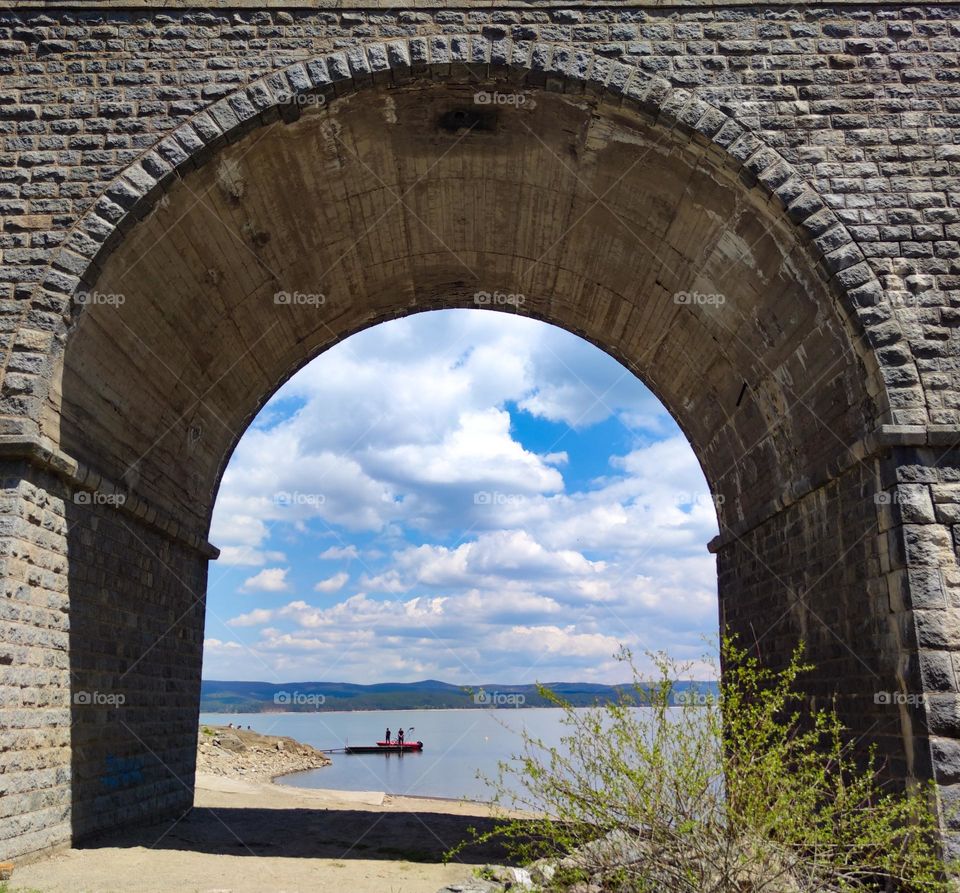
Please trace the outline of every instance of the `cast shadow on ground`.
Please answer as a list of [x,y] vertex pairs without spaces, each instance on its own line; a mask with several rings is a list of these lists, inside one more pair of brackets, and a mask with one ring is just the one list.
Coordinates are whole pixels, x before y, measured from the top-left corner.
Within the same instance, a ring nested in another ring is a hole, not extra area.
[[[480,832],[491,830],[495,822],[491,818],[428,812],[382,812],[344,809],[305,808],[284,809],[195,807],[178,822],[163,822],[100,835],[79,845],[84,850],[111,847],[141,847],[215,854],[304,858],[391,860],[440,863],[445,852],[471,837],[471,827]],[[454,860],[465,864],[510,863],[508,854],[500,841],[467,846]]]

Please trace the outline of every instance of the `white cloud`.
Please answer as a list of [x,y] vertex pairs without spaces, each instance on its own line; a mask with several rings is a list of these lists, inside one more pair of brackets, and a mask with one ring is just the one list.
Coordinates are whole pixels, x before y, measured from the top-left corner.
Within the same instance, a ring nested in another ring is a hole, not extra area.
[[494,635],[491,645],[501,651],[528,653],[532,651],[554,655],[561,655],[569,657],[586,657],[601,661],[612,657],[621,646],[622,639],[613,636],[578,632],[575,627],[539,626],[535,627],[515,626]]
[[[654,398],[612,360],[570,334],[532,320],[486,313],[438,313],[400,320],[363,332],[329,351],[290,380],[263,412],[273,426],[254,425],[241,441],[224,476],[211,530],[212,541],[230,548],[263,549],[274,524],[315,519],[354,531],[382,532],[397,521],[434,532],[476,523],[480,530],[511,526],[515,507],[507,502],[475,509],[475,494],[490,491],[511,496],[549,495],[563,490],[563,479],[556,467],[568,461],[566,453],[554,450],[542,455],[526,450],[513,435],[506,405],[514,401],[549,419],[571,421],[583,416],[584,388],[593,407],[590,419],[612,411],[657,413],[669,420]],[[291,418],[278,417],[272,406],[292,399],[300,407]],[[252,552],[224,552],[252,561]],[[443,350],[423,350],[423,344],[443,344]]]
[[[482,535],[478,539],[452,549],[440,546],[425,545],[398,552],[393,557],[394,566],[386,575],[364,579],[363,585],[369,589],[383,591],[402,591],[419,584],[436,587],[479,586],[498,586],[508,580],[513,581],[535,578],[542,581],[596,574],[604,570],[604,563],[590,561],[574,550],[548,551],[524,531],[500,531]],[[381,582],[387,585],[381,590]]]
[[220,551],[220,555],[217,560],[219,565],[226,566],[261,566],[269,562],[286,560],[285,553],[277,551],[265,551],[248,546],[242,545],[238,546],[223,546]]
[[377,461],[377,470],[394,480],[402,480],[408,484],[415,482],[430,486],[466,486],[478,488],[496,486],[511,492],[524,494],[550,492],[562,489],[563,481],[559,473],[546,465],[543,458],[527,451],[510,434],[511,417],[507,411],[487,408],[481,411],[464,411],[458,418],[456,424],[439,442],[432,444],[402,444],[383,450]]
[[246,546],[251,547],[260,545],[268,531],[267,526],[261,518],[257,516],[234,514],[221,511],[215,511],[211,531],[211,537],[224,540],[236,546]]
[[356,559],[360,556],[356,545],[351,544],[347,546],[337,547],[331,547],[322,552],[319,556],[320,559],[327,560],[351,560]]
[[275,612],[268,609],[255,609],[252,611],[238,616],[226,621],[226,625],[232,627],[244,627],[261,626],[270,621],[273,617]]
[[[610,656],[617,641],[671,649],[688,658],[700,655],[699,634],[716,625],[716,570],[704,544],[716,533],[716,515],[697,460],[665,410],[635,378],[591,345],[553,327],[522,318],[488,313],[426,313],[369,329],[327,351],[285,384],[241,441],[224,476],[210,535],[221,547],[229,592],[293,592],[292,576],[328,596],[321,607],[297,598],[281,608],[256,608],[227,622],[274,672],[369,680],[433,677],[490,682],[485,668],[505,682],[530,668],[583,679],[623,678]],[[584,473],[584,445],[576,439],[592,424],[609,419],[615,446],[590,441],[590,451],[609,450]],[[204,673],[265,675],[216,645]],[[361,592],[343,590],[352,574],[316,561],[347,562]],[[241,583],[228,574],[232,566],[264,568]],[[528,438],[531,425],[548,429],[557,435]]]
[[231,641],[225,642],[216,638],[204,638],[204,649],[205,653],[214,655],[221,654],[233,654],[244,650],[244,646],[237,642]]
[[330,593],[338,591],[342,588],[349,579],[349,574],[345,572],[340,572],[333,576],[324,580],[317,582],[314,587],[315,592]]
[[345,678],[361,682],[381,681],[385,678],[442,678],[467,683],[593,680],[623,680],[626,671],[613,658],[622,643],[641,651],[646,644],[641,634],[578,618],[552,598],[527,592],[472,591],[461,595],[381,600],[360,594],[328,607],[318,607],[299,599],[272,611],[251,612],[227,622],[230,627],[261,626],[258,637],[250,643],[250,651],[279,678],[307,677],[322,681]]
[[266,568],[244,581],[240,588],[241,592],[254,592],[258,591],[269,592],[282,592],[290,589],[286,578],[290,568],[275,568]]

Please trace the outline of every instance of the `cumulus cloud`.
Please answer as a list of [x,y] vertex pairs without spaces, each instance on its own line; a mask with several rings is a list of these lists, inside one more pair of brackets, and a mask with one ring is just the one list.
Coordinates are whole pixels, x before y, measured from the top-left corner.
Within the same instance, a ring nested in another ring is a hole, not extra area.
[[229,626],[234,627],[246,627],[261,626],[268,622],[272,619],[274,612],[268,609],[254,609],[254,610],[230,619],[225,623]]
[[351,544],[347,546],[337,547],[331,547],[323,551],[319,556],[320,559],[327,560],[351,560],[359,558],[359,551],[355,545]]
[[452,549],[433,545],[425,545],[398,552],[393,557],[393,567],[386,575],[364,579],[364,587],[370,590],[379,590],[382,582],[387,584],[385,591],[401,591],[420,585],[435,587],[449,587],[485,585],[491,587],[514,581],[535,578],[540,581],[596,575],[604,570],[604,562],[591,562],[578,552],[571,550],[549,551],[525,532],[514,530],[485,534],[475,540]]
[[349,579],[349,574],[345,572],[340,572],[329,578],[318,582],[314,586],[314,590],[323,593],[330,593],[335,592],[341,589]]
[[218,561],[221,565],[240,566],[260,566],[269,562],[286,560],[284,553],[279,551],[261,550],[250,546],[240,545],[226,545],[221,548]]
[[229,641],[225,641],[215,638],[204,638],[204,649],[206,654],[216,655],[220,654],[229,653],[233,654],[244,650],[244,646],[237,642]]
[[290,568],[266,568],[244,581],[240,588],[244,592],[282,592],[288,590],[289,586],[286,578]]
[[[535,678],[611,680],[624,674],[611,656],[621,641],[639,649],[667,647],[685,659],[701,654],[700,636],[716,625],[716,570],[704,544],[716,533],[716,513],[698,464],[684,437],[654,396],[611,358],[570,334],[532,320],[492,313],[440,312],[402,319],[364,331],[328,351],[285,384],[240,442],[224,476],[210,534],[224,556],[209,599],[239,640],[276,673],[364,681],[434,677],[475,682],[533,673]],[[265,677],[262,671],[220,640],[212,640],[205,675]],[[238,592],[291,593],[288,603],[238,613],[229,600]],[[237,577],[243,567],[263,568],[251,577]],[[349,571],[316,562],[350,562]]]
[[[577,667],[582,675],[594,675],[600,665],[608,665],[623,638],[559,622],[564,609],[550,598],[529,593],[507,594],[472,592],[454,597],[415,597],[410,599],[382,601],[360,594],[325,609],[298,599],[278,609],[249,612],[227,621],[230,627],[261,626],[260,638],[251,646],[271,664],[281,663],[287,653],[296,651],[303,661],[319,668],[324,661],[336,661],[337,667],[355,666],[353,677],[373,682],[381,671],[381,656],[397,666],[414,663],[426,670],[455,672],[455,677],[477,681],[502,671],[535,679],[544,672]],[[378,643],[376,664],[372,667],[365,649],[374,641]],[[279,629],[278,622],[290,621],[291,629]],[[471,641],[471,634],[484,636],[481,642]],[[528,625],[532,617],[538,624]]]

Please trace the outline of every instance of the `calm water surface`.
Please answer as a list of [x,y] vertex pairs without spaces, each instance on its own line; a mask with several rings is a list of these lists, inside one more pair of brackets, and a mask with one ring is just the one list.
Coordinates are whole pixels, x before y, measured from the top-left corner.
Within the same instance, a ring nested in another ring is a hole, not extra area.
[[251,714],[201,714],[200,723],[223,725],[232,722],[264,734],[288,736],[321,749],[342,747],[347,744],[368,745],[381,740],[388,726],[395,737],[399,728],[407,729],[406,740],[424,742],[422,753],[357,755],[331,754],[332,766],[286,776],[279,782],[295,786],[349,790],[377,790],[391,794],[487,800],[492,796],[488,786],[476,777],[479,772],[496,779],[499,761],[507,761],[522,750],[521,729],[554,744],[563,732],[561,710],[548,708],[506,709],[432,710]]

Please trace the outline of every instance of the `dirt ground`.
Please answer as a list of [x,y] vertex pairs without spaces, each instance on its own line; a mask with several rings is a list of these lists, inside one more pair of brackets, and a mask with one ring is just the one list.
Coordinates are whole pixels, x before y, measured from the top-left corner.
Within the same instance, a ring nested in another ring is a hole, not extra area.
[[30,864],[16,866],[10,890],[28,889],[51,893],[311,893],[320,890],[342,893],[433,893],[446,884],[467,878],[478,864],[506,861],[505,853],[492,845],[467,849],[454,864],[442,864],[442,853],[469,836],[467,826],[487,827],[491,822],[483,805],[384,795],[378,792],[344,792],[302,789],[257,782],[198,775],[194,809],[179,821],[148,826],[112,834]]

